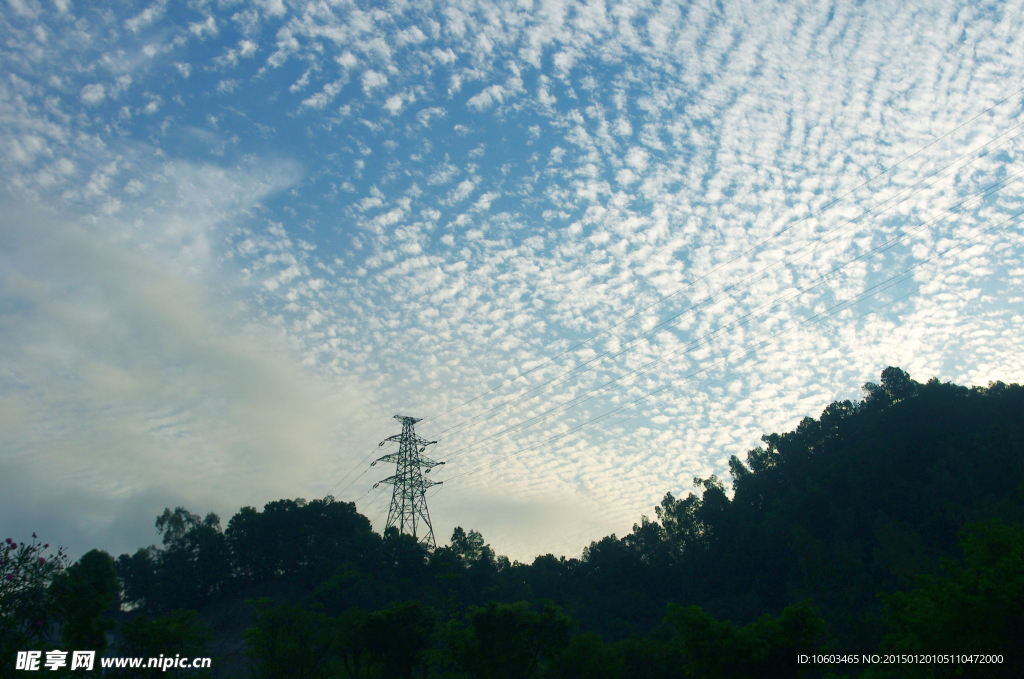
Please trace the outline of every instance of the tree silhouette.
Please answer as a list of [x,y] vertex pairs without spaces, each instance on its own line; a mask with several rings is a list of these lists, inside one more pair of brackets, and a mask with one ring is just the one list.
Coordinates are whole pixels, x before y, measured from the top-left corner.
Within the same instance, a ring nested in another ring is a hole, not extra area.
[[97,655],[103,655],[107,645],[107,632],[117,627],[115,621],[102,615],[116,609],[119,604],[120,587],[113,558],[107,552],[92,550],[82,556],[77,562],[55,577],[50,589],[62,623],[61,638],[68,648],[96,650]]
[[542,665],[568,644],[572,621],[554,606],[546,605],[539,611],[533,611],[525,601],[515,604],[500,604],[492,602],[485,607],[472,609],[469,615],[469,628],[454,636],[453,653],[459,666],[472,677],[482,679],[527,679],[536,676]]

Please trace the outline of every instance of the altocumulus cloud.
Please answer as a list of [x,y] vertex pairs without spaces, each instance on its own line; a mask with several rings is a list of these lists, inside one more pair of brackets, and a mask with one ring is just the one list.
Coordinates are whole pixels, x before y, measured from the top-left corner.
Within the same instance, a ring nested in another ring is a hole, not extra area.
[[[574,553],[596,536],[625,530],[666,491],[685,492],[693,475],[726,472],[727,459],[839,398],[851,398],[888,363],[915,376],[980,384],[1024,379],[1020,310],[1024,295],[1024,241],[1018,221],[990,229],[1024,208],[1020,186],[1024,8],[1019,0],[983,6],[963,0],[815,3],[727,2],[433,3],[389,5],[290,0],[181,7],[135,1],[98,13],[90,2],[62,4],[56,13],[22,2],[0,24],[7,77],[0,84],[0,164],[4,173],[3,466],[20,490],[1,516],[23,533],[43,516],[56,531],[87,531],[80,543],[120,549],[150,542],[152,514],[167,504],[224,512],[275,497],[341,492],[381,524],[387,494],[373,494],[370,474],[339,482],[387,432],[390,414],[439,415],[422,424],[451,482],[430,500],[439,534],[459,524],[480,529],[498,550],[523,559],[540,552]],[[822,323],[801,323],[911,267],[908,280]],[[622,406],[621,415],[573,430]],[[58,492],[68,509],[40,500]],[[577,340],[609,331],[562,356]]]

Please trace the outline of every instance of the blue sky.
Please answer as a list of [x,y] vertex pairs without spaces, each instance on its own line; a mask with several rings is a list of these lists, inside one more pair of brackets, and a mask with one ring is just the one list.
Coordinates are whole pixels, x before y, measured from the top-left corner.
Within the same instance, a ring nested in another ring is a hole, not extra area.
[[37,530],[50,543],[123,552],[156,541],[152,520],[167,505],[230,516],[240,506],[331,492],[358,505],[381,529],[388,496],[371,488],[388,470],[364,472],[378,440],[397,432],[396,412],[426,418],[418,432],[439,441],[431,455],[446,461],[429,501],[439,536],[459,525],[480,530],[498,551],[523,561],[543,552],[575,555],[593,538],[625,532],[667,492],[686,493],[693,475],[726,474],[727,461],[838,399],[852,398],[887,365],[900,365],[914,376],[975,384],[1023,380],[1024,243],[1022,224],[1024,12],[1020,2],[648,3],[79,2],[75,0],[3,0],[0,96],[0,477],[0,529],[16,538]]

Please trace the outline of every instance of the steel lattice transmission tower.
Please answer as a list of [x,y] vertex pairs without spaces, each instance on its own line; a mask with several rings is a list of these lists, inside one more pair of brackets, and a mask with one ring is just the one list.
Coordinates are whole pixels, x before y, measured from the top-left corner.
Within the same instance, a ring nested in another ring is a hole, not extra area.
[[393,484],[393,493],[385,530],[395,525],[401,533],[417,537],[417,529],[421,534],[426,533],[422,538],[434,548],[436,544],[425,497],[426,489],[441,483],[425,479],[423,474],[446,463],[434,461],[422,455],[428,445],[437,443],[416,436],[413,425],[421,419],[396,414],[394,418],[402,422],[402,433],[390,437],[380,442],[380,446],[392,441],[400,443],[398,452],[385,455],[374,461],[371,466],[381,462],[394,462],[397,466],[395,474],[374,484],[374,488],[382,484]]

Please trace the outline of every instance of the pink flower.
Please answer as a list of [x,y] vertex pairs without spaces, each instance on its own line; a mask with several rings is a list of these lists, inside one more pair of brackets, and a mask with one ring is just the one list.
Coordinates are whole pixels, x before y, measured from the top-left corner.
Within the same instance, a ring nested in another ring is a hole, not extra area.
[[38,560],[39,565],[44,565],[46,562],[45,558],[40,557]]
[[6,543],[11,544],[13,542],[12,538],[8,537],[6,540]]
[[13,574],[10,574],[6,575],[6,580],[11,581],[12,581],[16,578],[15,577]]
[[44,545],[44,549],[45,549],[49,548],[49,544],[47,543],[45,544]]

